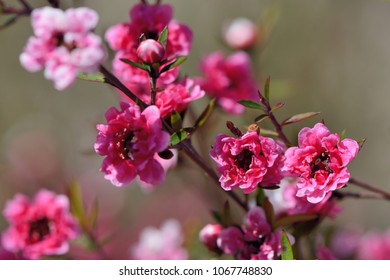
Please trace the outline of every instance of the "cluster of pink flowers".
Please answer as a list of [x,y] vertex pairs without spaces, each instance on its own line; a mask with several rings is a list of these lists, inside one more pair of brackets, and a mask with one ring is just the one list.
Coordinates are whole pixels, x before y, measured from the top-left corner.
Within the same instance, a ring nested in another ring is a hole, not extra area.
[[65,254],[69,248],[68,241],[77,237],[79,232],[76,221],[70,213],[69,206],[69,201],[67,197],[63,195],[57,195],[52,192],[45,190],[41,190],[36,195],[33,201],[21,194],[17,194],[12,200],[8,201],[3,212],[4,216],[11,226],[2,234],[2,244],[5,249],[14,253],[22,253],[24,258],[33,259],[37,259],[44,256]]
[[246,133],[238,138],[228,136],[224,134],[218,135],[209,156],[217,163],[217,169],[220,174],[221,187],[228,191],[240,188],[247,194],[251,193],[256,190],[259,186],[266,187],[278,184],[283,177],[281,170],[284,162],[284,146],[271,138],[260,136],[256,131],[252,131]]
[[180,260],[187,259],[188,257],[187,251],[182,247],[183,239],[182,231],[179,222],[173,219],[169,219],[163,223],[160,229],[157,229],[153,227],[148,227],[142,230],[139,242],[131,248],[131,258],[139,260]]
[[257,100],[257,87],[252,74],[250,58],[245,52],[237,52],[226,58],[223,53],[218,51],[208,55],[201,61],[200,69],[204,76],[203,78],[199,78],[198,82],[208,95],[217,98],[218,103],[225,112],[232,114],[240,114],[244,112],[244,107],[236,102],[240,100]]
[[238,227],[232,226],[225,228],[218,224],[209,224],[201,230],[199,237],[202,243],[206,245],[208,249],[218,254],[223,253],[232,255],[237,259],[270,260],[278,258],[281,253],[281,231],[273,232],[269,224],[266,219],[263,208],[257,207],[253,208],[247,213],[245,222],[242,227]]
[[48,79],[54,81],[57,90],[62,90],[70,86],[74,81],[79,73],[90,73],[96,71],[104,58],[105,54],[100,37],[92,33],[98,22],[98,16],[96,12],[88,8],[81,8],[69,9],[65,11],[49,7],[45,7],[38,9],[34,9],[31,16],[31,21],[34,32],[34,36],[30,37],[26,46],[20,57],[21,64],[28,71],[34,72],[45,69],[44,75]]
[[156,185],[161,183],[165,178],[165,172],[161,164],[155,158],[156,154],[167,149],[170,138],[167,132],[162,131],[162,126],[160,118],[160,110],[155,106],[150,106],[142,112],[138,106],[134,104],[121,102],[121,112],[112,106],[106,113],[107,125],[97,124],[98,134],[95,145],[95,149],[98,154],[106,157],[103,162],[101,170],[105,173],[105,178],[109,180],[116,186],[122,186],[130,184],[138,174],[140,180],[148,184]]

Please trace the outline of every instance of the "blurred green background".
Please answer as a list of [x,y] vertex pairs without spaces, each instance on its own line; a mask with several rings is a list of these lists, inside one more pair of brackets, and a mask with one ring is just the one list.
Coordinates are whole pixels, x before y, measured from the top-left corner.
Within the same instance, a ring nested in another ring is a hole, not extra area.
[[[271,96],[275,102],[284,101],[286,106],[276,114],[281,121],[292,114],[310,111],[320,111],[321,115],[313,120],[291,126],[286,131],[292,140],[303,126],[310,126],[323,119],[331,131],[340,133],[345,129],[348,137],[358,140],[367,138],[366,144],[349,168],[353,176],[389,191],[390,172],[390,77],[390,2],[382,1],[297,0],[293,1],[219,0],[209,1],[169,0],[164,2],[174,5],[175,19],[188,25],[194,32],[193,49],[182,70],[191,76],[199,75],[198,64],[203,55],[219,49],[229,52],[221,43],[220,34],[223,22],[242,16],[256,21],[270,10],[278,10],[278,20],[266,45],[253,54],[260,87],[267,76],[271,75]],[[208,209],[220,207],[222,200],[216,196],[215,186],[194,166],[186,161],[180,161],[180,169],[169,174],[166,184],[151,194],[146,194],[136,185],[126,188],[118,188],[105,181],[99,170],[102,158],[93,154],[93,146],[96,135],[95,124],[104,121],[104,112],[111,106],[117,106],[119,100],[112,90],[104,85],[79,81],[65,92],[56,92],[51,82],[44,79],[42,72],[32,74],[21,68],[18,57],[32,32],[28,18],[23,18],[16,24],[0,32],[0,207],[18,191],[31,195],[42,187],[63,191],[69,182],[78,181],[88,202],[97,196],[101,205],[101,223],[105,231],[118,231],[118,240],[136,240],[141,228],[150,224],[159,226],[165,218],[178,218],[185,224],[200,226],[211,219]],[[334,221],[340,225],[383,229],[389,226],[388,215],[390,203],[385,201],[348,200],[341,203],[345,211]],[[100,19],[96,32],[102,36],[108,27],[128,20],[128,10],[136,1],[115,0],[111,1],[64,1],[66,5],[85,5],[98,11]],[[202,145],[209,148],[217,132],[227,132],[222,123],[228,119],[244,125],[253,121],[253,111],[244,116],[232,117],[217,112],[210,121],[214,129],[202,131],[209,136]],[[35,8],[43,5],[46,1],[31,1]],[[4,219],[0,217],[0,231],[7,227]],[[197,102],[194,108],[199,112],[204,102]],[[351,185],[350,190],[361,191]],[[11,5],[18,1],[7,1]]]

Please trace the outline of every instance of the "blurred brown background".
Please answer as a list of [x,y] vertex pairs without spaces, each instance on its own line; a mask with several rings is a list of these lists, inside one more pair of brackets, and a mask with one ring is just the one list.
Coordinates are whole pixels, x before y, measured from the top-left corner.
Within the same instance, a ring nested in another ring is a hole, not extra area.
[[[346,128],[347,136],[357,140],[367,138],[366,144],[350,167],[351,175],[390,191],[390,109],[390,36],[388,31],[390,24],[390,2],[382,1],[297,0],[293,1],[220,0],[210,1],[169,0],[164,2],[174,5],[176,19],[194,30],[193,50],[182,70],[190,75],[198,75],[198,63],[200,58],[207,53],[223,48],[219,39],[222,25],[226,20],[241,16],[256,20],[268,9],[278,9],[279,18],[268,43],[256,56],[254,67],[261,72],[258,77],[261,86],[267,75],[271,76],[271,95],[275,101],[285,101],[285,107],[276,114],[282,120],[292,114],[310,111],[321,111],[320,117],[290,127],[287,131],[292,138],[302,126],[309,126],[323,118],[330,129],[339,133]],[[104,228],[104,217],[111,221],[114,216],[115,228],[123,238],[136,238],[140,228],[148,224],[159,225],[165,218],[176,217],[187,223],[201,224],[211,219],[208,214],[209,206],[216,207],[207,189],[215,188],[196,168],[186,163],[180,172],[171,172],[167,183],[153,194],[145,194],[135,185],[128,188],[116,188],[106,181],[98,170],[103,159],[93,154],[93,146],[96,135],[95,124],[104,121],[104,112],[111,106],[118,106],[117,97],[108,86],[80,81],[64,92],[56,92],[51,82],[44,79],[42,72],[34,74],[28,73],[20,66],[18,58],[31,32],[29,18],[24,18],[16,24],[0,32],[0,207],[17,192],[32,194],[41,187],[62,191],[69,181],[75,180],[80,183],[87,200],[98,196],[101,206],[102,223]],[[337,224],[383,229],[389,226],[388,215],[390,203],[385,201],[372,201],[351,200],[342,202],[344,211],[336,220]],[[120,22],[128,21],[128,10],[136,1],[75,1],[76,5],[87,5],[100,13],[100,21],[96,32],[101,35],[110,26]],[[248,125],[254,116],[252,111],[246,116],[230,118],[222,114],[215,114],[211,122],[222,124],[227,118]],[[210,146],[217,130],[213,129],[205,146]],[[36,7],[43,5],[45,1],[30,1]],[[0,217],[0,231],[6,227],[4,220]],[[225,132],[225,128],[221,125],[219,132]],[[65,1],[67,7],[73,2]],[[12,4],[18,1],[7,1]]]

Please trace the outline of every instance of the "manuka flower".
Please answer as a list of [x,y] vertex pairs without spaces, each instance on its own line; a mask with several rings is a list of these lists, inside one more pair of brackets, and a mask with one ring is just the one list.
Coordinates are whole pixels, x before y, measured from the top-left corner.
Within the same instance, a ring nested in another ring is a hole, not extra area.
[[318,123],[312,128],[304,128],[299,132],[298,139],[298,147],[292,147],[287,150],[285,154],[286,158],[284,170],[294,176],[298,177],[297,186],[297,197],[305,197],[310,203],[318,203],[325,199],[328,193],[341,188],[346,185],[349,180],[350,176],[347,166],[355,157],[359,150],[359,145],[355,140],[349,139],[345,139],[341,141],[339,135],[331,133],[324,124]]
[[140,180],[146,183],[154,185],[160,184],[165,178],[165,171],[159,162],[155,158],[156,153],[164,151],[168,146],[170,138],[169,134],[163,131],[161,122],[159,109],[155,106],[150,106],[142,112],[138,106],[134,104],[121,102],[121,112],[112,106],[106,113],[107,125],[97,124],[98,134],[94,148],[99,155],[106,156],[103,162],[101,169],[105,174],[105,178],[111,181],[113,185],[120,186],[128,185],[138,175]]
[[20,56],[20,61],[23,67],[29,71],[34,72],[45,69],[44,75],[48,79],[54,81],[56,90],[62,90],[70,86],[74,81],[79,73],[85,72],[90,73],[97,70],[100,63],[104,59],[105,55],[100,37],[92,33],[98,21],[98,16],[96,12],[87,8],[81,8],[69,9],[65,11],[49,7],[46,7],[38,9],[34,9],[31,16],[32,26],[35,34],[30,38],[23,52]]
[[57,195],[52,192],[45,190],[41,190],[36,195],[33,201],[21,194],[17,194],[12,200],[8,201],[3,212],[4,216],[11,226],[3,233],[2,238],[3,247],[7,250],[16,253],[22,253],[25,258],[32,259],[37,259],[43,256],[65,254],[69,248],[68,241],[77,237],[78,233],[78,228],[75,220],[71,214],[69,208],[69,199],[64,195]]
[[270,138],[259,136],[256,131],[246,133],[238,138],[230,137],[223,134],[218,135],[210,154],[212,158],[217,164],[217,169],[220,174],[220,179],[221,187],[228,191],[240,188],[247,194],[254,192],[259,186],[266,187],[278,184],[283,177],[281,171],[284,161],[284,146],[278,142]]

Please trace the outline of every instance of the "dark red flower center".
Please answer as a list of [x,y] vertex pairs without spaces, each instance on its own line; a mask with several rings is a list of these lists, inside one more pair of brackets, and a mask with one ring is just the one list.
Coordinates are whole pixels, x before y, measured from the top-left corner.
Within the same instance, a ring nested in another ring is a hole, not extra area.
[[116,145],[119,151],[119,157],[124,160],[134,160],[134,155],[133,153],[137,151],[137,150],[133,148],[133,144],[137,141],[137,137],[135,135],[134,131],[131,131],[126,128],[121,132],[117,132],[114,136],[117,140]]
[[236,156],[235,157],[234,162],[239,168],[244,170],[246,171],[250,169],[250,166],[252,162],[252,158],[254,154],[248,149],[244,149]]
[[66,43],[64,40],[64,34],[59,32],[60,33],[55,34],[54,37],[53,42],[54,40],[54,45],[57,47],[63,46],[70,52],[78,47],[76,45],[74,42],[70,43]]
[[29,240],[30,243],[34,243],[42,241],[45,237],[46,236],[50,234],[50,222],[48,218],[45,217],[40,219],[30,222],[29,227],[29,232],[28,236]]
[[329,155],[327,151],[326,151],[324,152],[323,152],[311,162],[310,166],[311,168],[312,176],[314,176],[315,172],[322,170],[323,170],[329,173],[333,173],[333,170],[328,166],[330,159]]

